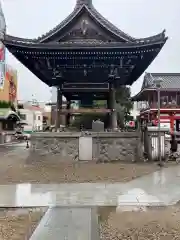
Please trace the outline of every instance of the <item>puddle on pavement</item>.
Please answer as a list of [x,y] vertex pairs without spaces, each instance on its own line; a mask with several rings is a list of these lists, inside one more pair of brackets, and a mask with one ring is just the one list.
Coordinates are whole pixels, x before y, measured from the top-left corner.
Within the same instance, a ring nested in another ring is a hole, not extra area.
[[120,209],[116,206],[105,206],[101,207],[97,207],[97,212],[99,219],[100,222],[104,222],[108,220],[110,215],[113,214],[118,216],[119,215],[123,214],[124,215],[126,211],[128,215],[131,212],[135,212],[133,213],[140,212],[144,212],[145,215],[146,211],[148,213],[156,211],[156,212],[158,211],[160,215],[161,213],[161,212],[169,208],[168,206],[152,206],[144,207],[137,209],[137,206],[132,207],[127,207],[127,206]]

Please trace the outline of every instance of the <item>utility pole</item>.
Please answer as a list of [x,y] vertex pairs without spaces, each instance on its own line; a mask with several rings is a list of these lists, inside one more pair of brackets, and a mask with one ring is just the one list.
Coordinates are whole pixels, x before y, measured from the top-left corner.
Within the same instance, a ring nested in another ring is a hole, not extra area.
[[159,166],[163,166],[162,162],[161,153],[161,132],[160,117],[160,107],[161,109],[160,102],[160,95],[161,85],[162,79],[160,78],[155,80],[154,79],[155,86],[156,84],[157,93],[157,97],[158,113],[158,150],[157,148],[158,152],[158,156]]

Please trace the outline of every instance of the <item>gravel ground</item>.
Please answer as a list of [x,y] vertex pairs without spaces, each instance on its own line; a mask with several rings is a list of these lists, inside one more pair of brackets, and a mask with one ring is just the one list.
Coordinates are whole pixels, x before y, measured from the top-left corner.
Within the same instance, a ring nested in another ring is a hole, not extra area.
[[37,226],[39,222],[44,214],[46,210],[46,209],[41,208],[35,209],[29,209],[25,208],[27,209],[6,209],[0,210],[0,240],[28,240]]
[[114,209],[109,208],[105,209],[101,209],[101,221],[100,224],[101,240],[180,240],[180,207],[176,206],[172,206],[174,207],[170,207],[159,209],[152,209],[145,212],[126,212],[116,213]]
[[105,181],[110,182],[124,182],[129,181],[133,179],[153,172],[160,168],[156,164],[150,164],[144,163],[140,164],[120,163],[116,163],[96,164],[95,162],[79,163],[70,163],[50,161],[32,164],[26,164],[25,158],[21,154],[21,156],[14,155],[10,154],[12,155],[7,155],[0,158],[0,184],[23,183],[23,182],[36,183],[53,183],[76,182],[101,182]]

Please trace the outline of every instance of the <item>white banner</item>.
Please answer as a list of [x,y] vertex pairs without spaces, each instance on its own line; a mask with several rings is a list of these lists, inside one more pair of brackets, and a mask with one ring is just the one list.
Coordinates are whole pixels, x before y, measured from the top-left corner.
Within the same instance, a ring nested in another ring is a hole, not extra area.
[[4,88],[5,76],[5,63],[4,62],[0,62],[0,89],[3,89]]

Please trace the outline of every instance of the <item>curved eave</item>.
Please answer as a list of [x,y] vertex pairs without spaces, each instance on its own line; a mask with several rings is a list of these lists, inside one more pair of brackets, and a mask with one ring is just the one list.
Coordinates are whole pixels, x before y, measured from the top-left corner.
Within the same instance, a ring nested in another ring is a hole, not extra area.
[[[41,75],[41,72],[37,71],[34,67],[32,62],[27,60],[23,57],[23,62],[21,56],[25,56],[27,54],[31,54],[35,53],[36,54],[43,55],[49,52],[53,54],[53,52],[73,50],[73,51],[80,50],[91,50],[95,51],[95,49],[100,50],[112,51],[113,49],[117,51],[122,51],[122,54],[128,54],[126,53],[135,54],[147,52],[147,56],[139,61],[134,69],[131,74],[127,83],[125,84],[130,85],[138,79],[143,73],[159,53],[165,43],[167,38],[165,40],[151,43],[141,43],[125,44],[115,43],[117,44],[111,43],[105,43],[97,44],[97,43],[89,45],[90,44],[83,44],[79,45],[73,44],[64,45],[58,44],[48,44],[36,43],[32,44],[26,43],[12,42],[5,40],[4,41],[5,46],[9,49],[9,51],[31,71],[39,78],[45,83],[50,86],[51,84],[48,79]],[[19,56],[18,52],[21,53]],[[153,50],[153,55],[152,53]]]
[[147,101],[148,99],[147,91],[148,92],[152,92],[157,90],[153,88],[148,88],[141,90],[141,91],[132,97],[131,98],[132,101],[136,102],[143,101]]
[[12,49],[16,50],[18,48],[22,50],[27,49],[42,50],[46,51],[51,50],[72,49],[76,50],[77,49],[92,49],[96,48],[101,49],[118,49],[143,48],[151,46],[160,45],[164,45],[167,39],[167,38],[157,41],[142,43],[141,42],[137,43],[112,43],[114,42],[108,43],[104,42],[100,43],[95,42],[91,42],[85,43],[87,42],[77,43],[67,43],[53,44],[35,43],[21,42],[9,40],[8,38],[4,38],[6,39],[3,41],[5,45],[9,50]]
[[10,35],[5,36],[7,40],[27,43],[45,43],[50,42],[55,35],[60,33],[62,29],[63,29],[75,19],[81,12],[84,9],[89,13],[91,17],[95,19],[97,23],[101,25],[102,27],[106,29],[112,34],[118,38],[119,39],[120,43],[122,39],[128,43],[144,43],[158,41],[162,41],[166,39],[165,33],[165,29],[160,33],[153,36],[148,37],[144,38],[136,38],[132,37],[119,29],[100,14],[93,6],[89,7],[85,5],[84,5],[79,8],[75,8],[73,12],[64,20],[58,25],[56,27],[45,34],[37,38],[33,39],[15,37]]
[[79,8],[75,8],[73,12],[66,17],[63,21],[54,28],[45,34],[35,39],[33,39],[19,38],[8,35],[7,36],[10,40],[10,38],[16,40],[16,41],[29,42],[35,43],[36,42],[42,43],[50,41],[53,36],[57,34],[64,28],[74,20],[83,10],[84,9],[89,13],[92,18],[93,18],[101,25],[114,35],[120,39],[123,39],[128,42],[130,41],[131,43],[133,40],[133,38],[127,34],[120,30],[111,23],[106,19],[93,7],[89,8],[88,6],[84,5],[83,5]]
[[[127,85],[131,85],[145,72],[148,67],[154,60],[157,56],[166,42],[168,38],[166,38],[165,41],[160,42],[157,44],[159,47],[159,50],[154,53],[148,61],[143,61],[140,63],[141,67],[136,67],[132,72],[133,77],[132,77],[128,79],[132,81],[127,82]],[[154,44],[150,46],[152,46],[153,49],[153,46],[157,45],[156,44]]]
[[142,38],[137,38],[133,37],[126,33],[122,31],[100,14],[93,5],[90,7],[89,7],[85,5],[81,5],[79,8],[75,8],[73,12],[63,21],[53,29],[48,32],[42,36],[38,38],[39,42],[43,42],[42,43],[48,40],[54,35],[55,35],[61,31],[64,28],[77,17],[80,12],[84,9],[89,13],[91,17],[95,19],[98,23],[110,32],[121,40],[122,39],[128,42],[143,42],[150,41],[159,40],[163,38],[164,39],[166,38],[165,34],[165,30],[164,30],[160,33],[153,36]]
[[6,40],[9,41],[16,42],[33,43],[31,44],[36,43],[37,43],[37,40],[35,39],[22,38],[10,35],[6,34],[5,37]]

